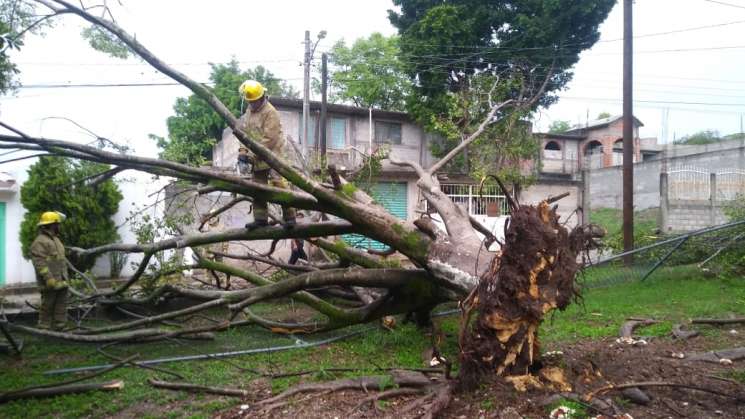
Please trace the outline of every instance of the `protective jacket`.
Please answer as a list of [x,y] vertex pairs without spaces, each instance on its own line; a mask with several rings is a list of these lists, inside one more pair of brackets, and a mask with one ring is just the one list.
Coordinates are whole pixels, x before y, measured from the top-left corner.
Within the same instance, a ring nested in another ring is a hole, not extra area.
[[41,231],[32,243],[30,250],[33,265],[36,272],[36,279],[39,286],[45,288],[50,287],[49,280],[59,281],[68,281],[68,273],[64,245],[58,237],[49,231]]
[[[285,158],[285,138],[282,129],[279,113],[273,105],[266,100],[261,107],[255,111],[248,110],[241,118],[241,128],[280,158]],[[269,165],[260,159],[256,159],[254,171],[269,170]]]

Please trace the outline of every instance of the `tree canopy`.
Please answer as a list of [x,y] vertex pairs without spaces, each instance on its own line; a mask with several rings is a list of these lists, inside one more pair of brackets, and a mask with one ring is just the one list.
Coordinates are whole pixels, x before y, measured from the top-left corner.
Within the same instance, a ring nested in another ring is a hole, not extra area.
[[329,60],[330,66],[330,101],[351,103],[358,106],[397,111],[404,111],[407,97],[410,92],[411,84],[409,77],[404,71],[404,64],[400,59],[399,37],[395,36],[387,37],[379,33],[373,33],[369,37],[357,39],[351,46],[347,46],[344,40],[340,40],[332,47]]
[[[442,135],[445,141],[432,149],[434,154],[440,156],[452,149],[463,139],[455,133],[473,132],[480,117],[486,114],[487,107],[484,83],[496,85],[491,99],[497,103],[521,95],[540,95],[530,108],[521,110],[522,114],[503,120],[502,127],[494,127],[483,134],[494,142],[510,141],[511,133],[505,128],[517,126],[514,120],[528,118],[531,111],[539,106],[548,106],[556,100],[555,92],[563,88],[572,77],[571,67],[579,60],[579,53],[593,45],[599,38],[598,28],[616,2],[612,0],[553,0],[549,1],[529,0],[498,1],[494,0],[393,0],[400,10],[389,10],[389,18],[400,34],[401,59],[408,75],[414,81],[413,94],[407,104],[408,111],[426,128]],[[520,151],[518,146],[531,141],[518,133],[508,148],[525,157],[530,156],[534,148],[531,144]],[[485,153],[480,151],[469,155],[482,157]]]
[[[112,179],[97,180],[96,176],[110,169],[108,165],[59,157],[42,157],[30,167],[28,180],[21,187],[21,203],[27,211],[21,224],[20,239],[24,257],[29,258],[30,246],[37,233],[37,223],[41,214],[47,211],[60,211],[68,217],[61,226],[61,238],[66,246],[87,248],[115,242],[119,239],[115,223],[111,218],[116,212],[123,197],[116,183]],[[93,266],[95,257],[79,257],[72,254],[68,257],[79,270],[86,270]]]
[[722,140],[718,131],[714,130],[703,130],[676,140],[675,141],[676,144],[687,145],[698,145],[709,144],[718,142]]
[[571,129],[571,124],[569,121],[563,120],[554,120],[550,125],[548,129],[549,134],[550,133],[562,133],[567,131]]
[[[173,106],[175,114],[167,119],[168,138],[151,135],[161,149],[160,157],[167,160],[197,165],[210,158],[212,147],[215,142],[220,140],[223,131],[227,126],[224,120],[201,98],[193,94],[185,98],[178,98]],[[227,106],[234,115],[241,115],[241,99],[237,91],[243,80],[252,79],[261,82],[267,90],[267,94],[288,97],[297,97],[300,93],[286,82],[278,78],[270,71],[261,65],[251,69],[241,70],[237,61],[232,60],[226,64],[212,64],[210,79],[215,95]]]

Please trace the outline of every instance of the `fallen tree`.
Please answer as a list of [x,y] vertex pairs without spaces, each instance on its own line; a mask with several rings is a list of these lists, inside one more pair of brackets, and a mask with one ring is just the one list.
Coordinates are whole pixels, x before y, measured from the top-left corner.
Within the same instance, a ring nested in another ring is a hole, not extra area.
[[[488,110],[473,131],[463,133],[461,143],[428,169],[415,162],[390,159],[393,165],[409,167],[417,173],[420,193],[441,219],[446,230],[439,230],[427,215],[413,222],[392,216],[368,194],[354,187],[332,167],[326,179],[315,178],[267,149],[248,133],[241,130],[238,119],[205,87],[169,66],[111,20],[92,14],[89,9],[64,0],[35,0],[57,14],[74,14],[108,32],[156,69],[185,86],[209,104],[223,118],[241,143],[295,186],[291,192],[222,172],[57,140],[30,136],[3,122],[1,124],[13,133],[0,135],[0,148],[24,149],[112,165],[121,170],[136,170],[193,183],[198,194],[216,190],[327,215],[335,220],[304,223],[290,229],[276,226],[205,233],[188,233],[150,244],[113,244],[90,249],[71,249],[81,256],[92,257],[115,251],[144,255],[135,274],[125,284],[109,292],[95,292],[82,298],[102,305],[155,304],[177,296],[200,301],[189,307],[110,326],[64,333],[36,331],[11,324],[12,329],[64,339],[87,342],[172,337],[228,328],[237,316],[245,315],[251,321],[286,331],[308,331],[308,324],[280,324],[246,311],[256,303],[288,296],[325,316],[328,321],[312,330],[330,329],[404,313],[416,313],[425,319],[431,309],[442,302],[459,301],[464,309],[461,337],[461,381],[473,381],[483,372],[507,375],[525,375],[540,355],[537,333],[541,320],[553,310],[565,308],[579,294],[575,286],[579,254],[593,245],[600,232],[590,226],[579,226],[570,232],[560,221],[551,196],[536,205],[521,205],[499,179],[495,179],[510,203],[511,219],[505,230],[505,241],[497,253],[491,252],[480,234],[489,233],[441,190],[437,174],[495,123],[508,121],[533,108],[543,96],[547,85],[553,82],[553,64],[539,80],[526,76],[532,69],[517,66],[496,75],[487,99]],[[211,260],[198,250],[194,267],[245,279],[252,287],[237,290],[199,289],[175,285],[160,286],[146,295],[135,296],[129,291],[147,276],[146,267],[156,252],[230,241],[279,240],[305,238],[339,259],[340,263],[312,264],[300,270],[285,267],[292,276],[279,282],[227,262]],[[383,243],[409,261],[410,268],[391,268],[386,257],[351,248],[343,241],[326,238],[348,233],[362,234]],[[212,326],[189,330],[141,329],[149,325],[187,316],[220,307],[228,310],[230,318]],[[437,391],[428,393],[432,413],[447,406],[451,385],[438,385]],[[343,307],[312,292],[319,287],[338,291],[334,294],[357,299],[357,306]],[[508,78],[510,89],[501,89],[503,80]]]

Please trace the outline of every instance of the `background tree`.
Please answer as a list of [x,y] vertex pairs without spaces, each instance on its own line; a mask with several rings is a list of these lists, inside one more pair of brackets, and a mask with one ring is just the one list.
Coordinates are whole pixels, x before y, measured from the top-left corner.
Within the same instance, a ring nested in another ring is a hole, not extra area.
[[[61,238],[66,246],[83,247],[99,246],[119,240],[116,226],[112,218],[117,211],[123,197],[114,181],[96,176],[110,170],[108,165],[57,157],[42,157],[29,168],[29,179],[21,186],[21,203],[27,211],[21,224],[20,237],[24,257],[28,259],[30,246],[37,233],[37,223],[42,212],[49,211],[60,211],[68,217],[61,227]],[[83,271],[91,268],[95,262],[96,257],[78,257],[74,254],[69,254],[70,260],[78,269]]]
[[714,130],[703,130],[690,135],[682,137],[682,138],[675,140],[675,144],[688,145],[699,145],[710,144],[718,142],[722,140],[718,131]]
[[[151,135],[161,149],[160,157],[167,160],[196,165],[210,159],[213,144],[221,139],[222,133],[227,126],[224,120],[201,98],[193,94],[186,98],[178,98],[174,106],[175,115],[167,118],[168,138]],[[242,111],[238,89],[243,80],[252,79],[262,82],[270,96],[299,97],[299,92],[286,82],[276,77],[273,73],[262,66],[258,66],[252,69],[241,70],[237,61],[232,60],[226,64],[211,64],[210,82],[214,84],[213,90],[215,94],[230,110],[235,115],[240,115]]]
[[597,120],[609,118],[613,115],[611,113],[607,112],[604,111],[604,112],[599,113],[597,117],[596,118]]
[[13,90],[17,84],[17,77],[20,72],[17,67],[12,61],[8,53],[12,50],[19,50],[23,45],[24,35],[28,33],[41,33],[52,21],[37,14],[35,5],[24,1],[10,0],[0,0],[0,95]]
[[404,64],[400,59],[399,38],[395,36],[386,37],[379,33],[373,33],[369,37],[357,39],[351,47],[347,46],[344,40],[340,40],[333,46],[329,55],[330,73],[330,98],[331,102],[351,103],[358,106],[397,111],[404,111],[406,99],[411,89],[411,82],[404,70]]
[[550,133],[562,133],[567,131],[571,129],[571,124],[569,121],[563,120],[554,120],[550,125],[548,129],[549,134]]
[[[502,100],[521,94],[531,95],[541,92],[537,99],[521,118],[528,118],[531,110],[539,106],[548,106],[556,100],[555,92],[565,86],[572,76],[571,68],[579,59],[579,53],[593,45],[599,38],[598,27],[607,16],[616,1],[610,0],[550,1],[516,0],[507,2],[499,0],[393,0],[400,11],[389,10],[389,19],[401,35],[400,46],[406,71],[414,82],[412,98],[407,105],[408,111],[429,130],[441,134],[445,141],[432,150],[439,157],[453,148],[463,140],[456,132],[468,134],[476,129],[478,117],[471,117],[470,108],[475,101],[458,97],[468,94],[475,84],[471,79],[482,74],[490,74],[496,78],[507,71],[511,76],[498,79]],[[492,141],[500,142],[510,138],[508,128],[517,126],[512,122],[504,120],[500,139],[488,133]],[[533,145],[525,149],[524,157],[532,157]],[[468,155],[479,156],[485,154],[478,151]],[[468,157],[461,159],[468,166]]]

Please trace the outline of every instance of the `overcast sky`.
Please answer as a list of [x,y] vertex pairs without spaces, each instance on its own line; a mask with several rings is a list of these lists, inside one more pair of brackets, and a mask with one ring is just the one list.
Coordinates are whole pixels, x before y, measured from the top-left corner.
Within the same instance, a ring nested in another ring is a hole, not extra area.
[[[350,40],[376,32],[395,34],[385,11],[392,6],[389,0],[330,0],[300,1],[276,0],[268,2],[215,0],[208,2],[192,0],[166,1],[123,0],[124,7],[113,10],[119,23],[159,57],[199,81],[207,81],[210,62],[226,62],[233,56],[245,67],[261,64],[299,88],[302,84],[302,39],[306,28],[313,34],[326,29],[328,36],[318,48],[325,51],[339,38]],[[671,139],[711,128],[725,135],[740,131],[741,117],[745,112],[745,0],[721,0],[728,5],[706,0],[636,0],[634,17],[635,43],[635,114],[645,123],[641,136]],[[99,135],[130,143],[138,154],[154,156],[157,151],[148,134],[166,135],[165,119],[172,114],[173,100],[190,92],[180,86],[83,88],[79,87],[50,88],[41,86],[75,84],[150,83],[169,82],[167,78],[136,59],[116,60],[94,51],[78,36],[83,25],[76,17],[66,17],[44,37],[28,37],[24,48],[12,58],[20,65],[22,87],[14,95],[0,98],[0,119],[35,135],[85,141],[91,140],[81,129],[65,121],[48,117],[69,117]],[[537,127],[543,129],[556,119],[582,123],[601,112],[620,113],[622,46],[622,9],[618,4],[602,27],[602,41],[582,55],[575,78],[559,103],[535,115]],[[675,33],[653,36],[646,36],[671,31]]]

